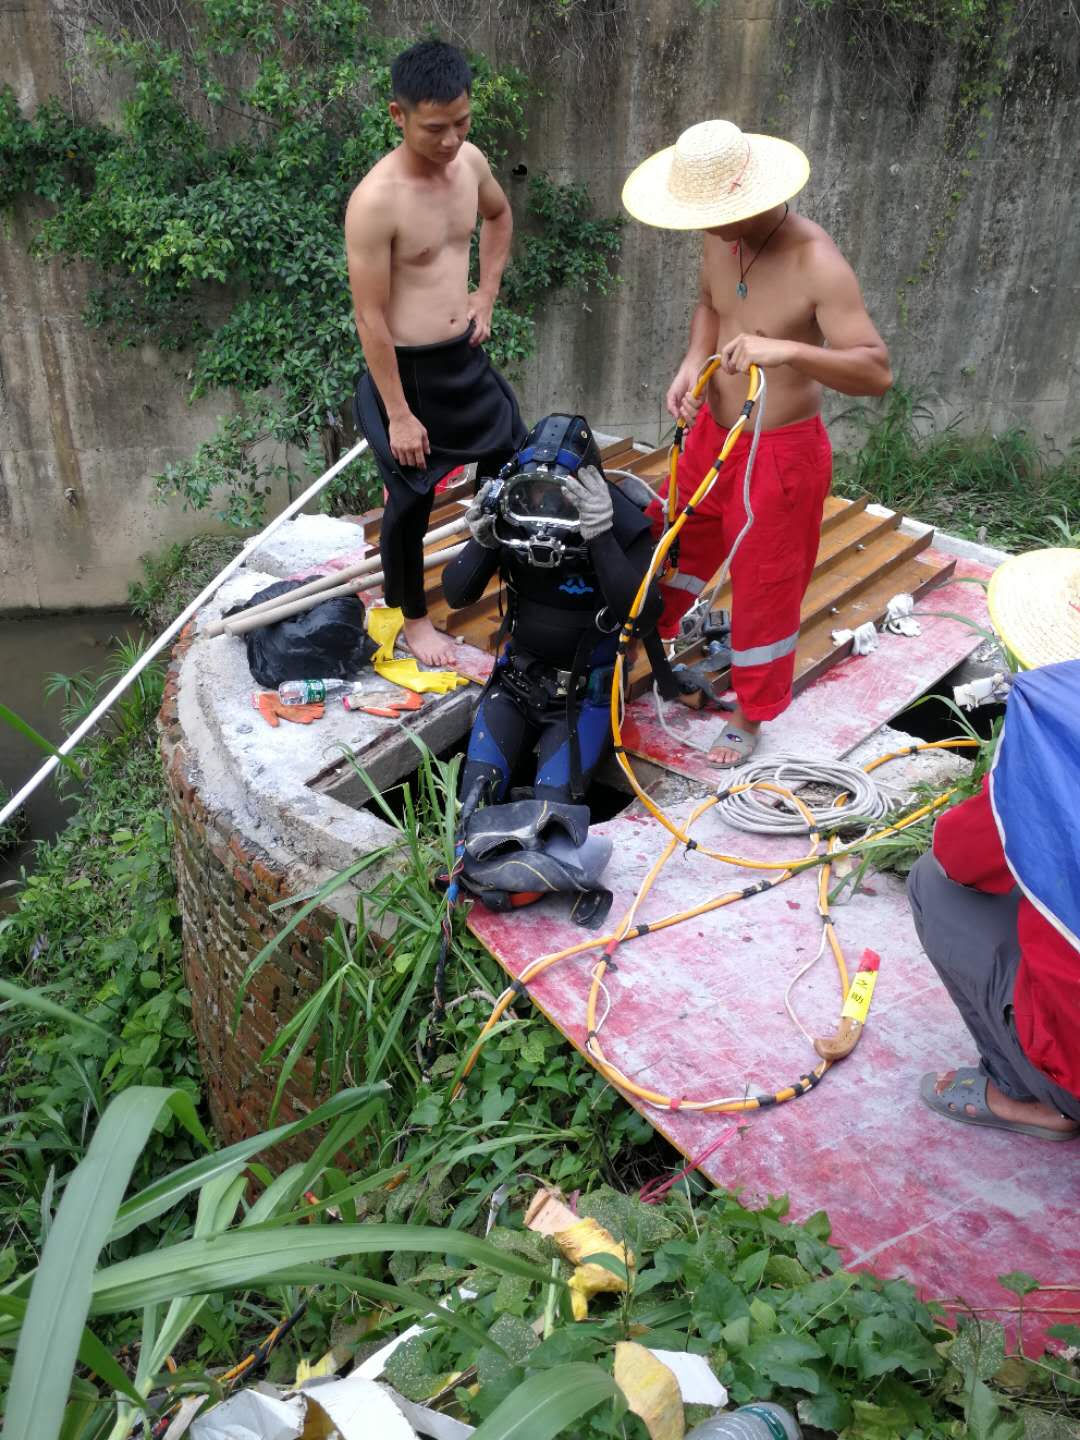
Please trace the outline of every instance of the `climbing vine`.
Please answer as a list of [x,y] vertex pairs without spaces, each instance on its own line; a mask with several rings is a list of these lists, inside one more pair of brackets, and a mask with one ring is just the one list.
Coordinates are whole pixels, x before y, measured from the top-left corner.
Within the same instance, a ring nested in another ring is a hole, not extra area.
[[[193,0],[184,43],[173,48],[141,31],[137,39],[115,23],[87,37],[88,52],[121,100],[112,122],[82,117],[53,99],[25,118],[10,90],[0,91],[0,208],[33,193],[51,203],[31,242],[38,257],[89,260],[103,276],[84,317],[115,345],[150,343],[178,353],[191,399],[223,391],[233,402],[214,437],[156,479],[160,491],[199,509],[220,498],[224,518],[241,525],[258,521],[273,482],[298,470],[319,472],[350,437],[349,400],[363,362],[352,318],[342,238],[343,209],[356,182],[398,138],[387,113],[389,61],[403,43],[377,37],[360,0],[304,0],[289,6],[269,0]],[[549,292],[560,287],[607,289],[619,247],[619,220],[593,218],[585,190],[537,176],[515,206],[521,233],[489,346],[495,361],[513,374],[532,351],[536,309]],[[524,133],[525,78],[474,55],[474,139],[496,163],[504,157],[507,136]]]

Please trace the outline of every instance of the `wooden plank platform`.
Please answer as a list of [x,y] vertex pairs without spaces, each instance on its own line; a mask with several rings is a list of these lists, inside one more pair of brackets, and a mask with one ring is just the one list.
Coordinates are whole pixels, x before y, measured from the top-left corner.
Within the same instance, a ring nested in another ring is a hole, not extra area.
[[[854,629],[866,621],[881,622],[889,598],[906,590],[918,598],[951,576],[955,562],[942,554],[926,555],[932,536],[907,536],[900,531],[900,513],[870,514],[865,496],[850,502],[835,496],[827,499],[815,571],[802,606],[800,643],[796,652],[795,693],[850,653],[850,644],[836,646],[831,639],[832,629]],[[442,567],[436,566],[427,572],[426,593],[433,624],[483,649],[489,649],[501,625],[499,581],[493,578],[480,600],[455,611],[446,602],[441,583]],[[629,440],[619,440],[601,450],[606,467],[628,470],[653,484],[667,474],[667,448],[641,454]],[[433,528],[461,515],[469,500],[466,486],[456,485],[436,496],[431,523]],[[645,656],[639,655],[630,670],[630,695],[634,699],[650,689],[651,675]],[[367,542],[377,544],[383,512],[373,511],[362,517]],[[700,645],[679,648],[674,659],[691,664],[701,656]],[[717,607],[731,609],[730,586],[723,587],[716,600]],[[457,543],[451,538],[432,547],[432,554]],[[726,671],[716,676],[718,690],[723,688]]]

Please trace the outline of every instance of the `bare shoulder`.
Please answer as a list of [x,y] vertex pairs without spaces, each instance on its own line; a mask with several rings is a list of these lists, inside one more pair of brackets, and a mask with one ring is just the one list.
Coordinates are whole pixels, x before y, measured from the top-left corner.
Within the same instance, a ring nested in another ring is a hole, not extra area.
[[491,176],[490,165],[482,151],[473,143],[466,141],[461,148],[461,154],[471,172],[476,176],[478,182],[482,182]]
[[818,224],[800,215],[798,221],[799,261],[808,280],[817,287],[827,289],[854,277],[852,267],[832,237]]
[[395,181],[396,169],[394,151],[378,161],[353,190],[347,205],[345,216],[345,236],[384,234],[392,233],[395,228],[398,191]]

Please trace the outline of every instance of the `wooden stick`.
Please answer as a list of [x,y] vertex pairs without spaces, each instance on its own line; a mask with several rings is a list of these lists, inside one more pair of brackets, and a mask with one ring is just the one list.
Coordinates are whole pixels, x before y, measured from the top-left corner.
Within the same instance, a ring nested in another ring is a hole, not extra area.
[[[376,552],[352,566],[323,575],[287,594],[264,601],[243,611],[243,618],[247,619],[257,614],[274,612],[287,600],[292,601],[323,592],[346,593],[340,590],[341,584],[354,578],[365,577],[365,589],[369,582],[366,577],[381,567],[381,556]],[[425,546],[464,532],[467,528],[465,517],[461,517],[427,533],[424,542]],[[235,633],[232,620],[217,619],[208,625],[204,633],[212,637],[227,633]]]
[[[280,604],[265,610],[261,608],[256,612],[242,612],[225,622],[225,634],[232,636],[238,636],[309,610],[329,599],[341,598],[383,583],[383,572],[378,572],[356,576],[334,587],[296,599],[289,595],[282,595]],[[427,570],[452,559],[464,549],[466,542],[424,555],[423,568]]]
[[944,1308],[949,1308],[979,1313],[1021,1313],[1032,1316],[1045,1315],[1080,1315],[1080,1307],[1048,1307],[1033,1305],[1015,1306],[997,1305],[973,1306],[957,1301],[934,1301]]

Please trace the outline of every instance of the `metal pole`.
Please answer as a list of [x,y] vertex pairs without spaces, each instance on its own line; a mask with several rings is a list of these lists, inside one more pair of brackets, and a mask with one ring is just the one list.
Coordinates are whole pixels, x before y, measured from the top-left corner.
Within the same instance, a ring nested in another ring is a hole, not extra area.
[[[384,571],[380,569],[346,579],[333,587],[295,598],[290,591],[256,609],[244,610],[224,621],[224,633],[231,637],[237,637],[312,609],[326,600],[346,597],[381,586],[385,579]],[[422,565],[424,571],[449,562],[465,549],[465,542],[423,554]]]
[[[242,614],[245,621],[257,616],[279,611],[285,603],[316,595],[326,599],[350,592],[342,588],[346,582],[356,580],[353,590],[372,587],[371,576],[378,572],[378,583],[382,582],[382,559],[377,551],[356,564],[337,571],[328,572],[288,593],[246,608]],[[469,524],[464,517],[427,532],[423,542],[425,546],[465,532]],[[210,622],[203,633],[210,637],[241,633],[259,627],[245,624],[240,630],[235,627],[240,616],[227,620],[221,619]]]
[[248,540],[241,550],[183,611],[95,707],[58,749],[7,803],[0,811],[0,824],[7,820],[60,764],[60,756],[67,755],[107,712],[115,702],[197,611],[206,603],[257,547],[323,489],[325,485],[368,448],[366,440],[361,440],[310,486],[263,530]]

